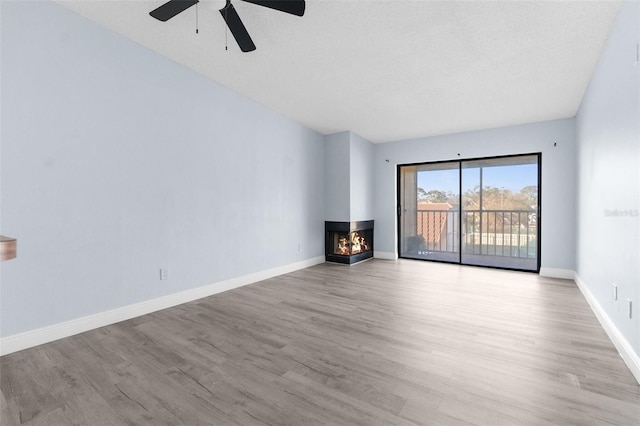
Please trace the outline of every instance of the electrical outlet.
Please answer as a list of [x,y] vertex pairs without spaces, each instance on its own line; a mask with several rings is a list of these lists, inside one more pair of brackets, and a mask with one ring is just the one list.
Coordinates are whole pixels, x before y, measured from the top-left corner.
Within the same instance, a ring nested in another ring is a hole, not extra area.
[[168,278],[168,270],[165,268],[160,268],[160,280],[167,280]]
[[301,245],[302,244],[298,243],[297,251],[300,252],[301,250]]
[[612,284],[613,290],[612,297],[613,295],[613,300],[616,301],[618,300],[618,287],[616,283]]
[[628,318],[631,319],[632,319],[632,300],[628,298],[627,297],[628,311]]

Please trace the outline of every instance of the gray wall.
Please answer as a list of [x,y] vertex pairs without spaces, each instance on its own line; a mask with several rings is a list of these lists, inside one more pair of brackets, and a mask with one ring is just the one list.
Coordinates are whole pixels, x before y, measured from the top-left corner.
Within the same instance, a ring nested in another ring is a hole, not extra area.
[[346,131],[325,136],[325,157],[324,161],[326,169],[325,172],[325,205],[324,212],[326,221],[350,221],[350,132]]
[[[323,255],[324,137],[50,2],[2,2],[2,79],[1,180],[2,232],[18,238],[18,258],[1,264],[1,337],[235,277]],[[168,267],[169,280],[159,281],[159,267]]]
[[573,271],[575,263],[575,176],[576,172],[575,153],[575,131],[573,118],[539,123],[426,138],[382,144],[377,147],[375,159],[375,211],[376,229],[375,238],[376,252],[397,253],[396,230],[396,165],[401,164],[528,153],[542,152],[542,227],[541,232],[542,254],[541,265],[545,268]]
[[375,146],[370,142],[350,131],[346,131],[325,136],[325,216],[327,221],[357,221],[373,219],[374,213],[373,203],[374,195],[374,173],[372,168],[375,150]]
[[[623,6],[584,98],[577,117],[578,193],[578,227],[576,272],[618,329],[626,338],[637,354],[640,354],[640,218],[638,214],[640,202],[640,65],[636,61],[636,45],[640,40],[640,2],[627,2]],[[626,301],[627,297],[634,301],[634,319],[628,319]],[[613,300],[612,283],[618,284],[618,301]],[[610,214],[616,211],[621,215]]]
[[350,131],[351,138],[350,149],[350,213],[351,221],[360,221],[373,219],[374,215],[374,172],[373,168],[375,147],[372,143]]

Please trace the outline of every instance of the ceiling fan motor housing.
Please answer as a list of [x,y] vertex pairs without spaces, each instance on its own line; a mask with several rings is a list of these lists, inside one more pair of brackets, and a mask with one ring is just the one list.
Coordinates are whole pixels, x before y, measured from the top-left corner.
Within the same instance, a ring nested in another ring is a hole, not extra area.
[[200,3],[202,5],[209,9],[217,11],[224,9],[230,2],[229,0],[201,0]]

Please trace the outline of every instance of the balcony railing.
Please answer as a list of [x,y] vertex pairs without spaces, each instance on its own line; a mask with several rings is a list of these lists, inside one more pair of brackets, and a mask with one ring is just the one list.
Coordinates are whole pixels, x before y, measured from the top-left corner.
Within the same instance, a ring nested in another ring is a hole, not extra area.
[[[537,240],[537,213],[532,210],[462,210],[462,238],[460,238],[460,223],[459,218],[460,212],[456,210],[418,210],[416,221],[416,237],[408,237],[406,250],[419,254],[436,252],[474,254],[479,255],[526,258],[536,258],[538,253]],[[459,249],[462,242],[462,250]]]

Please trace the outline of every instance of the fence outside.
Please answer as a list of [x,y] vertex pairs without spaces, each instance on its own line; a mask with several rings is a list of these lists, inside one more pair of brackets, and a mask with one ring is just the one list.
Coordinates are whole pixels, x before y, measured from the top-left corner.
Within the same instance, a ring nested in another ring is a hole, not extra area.
[[[537,243],[537,213],[532,210],[462,210],[462,235],[463,253],[495,256],[529,258],[536,258],[538,250]],[[455,253],[460,251],[459,210],[419,210],[417,212],[416,233],[421,240],[411,246],[419,252],[444,252]]]

